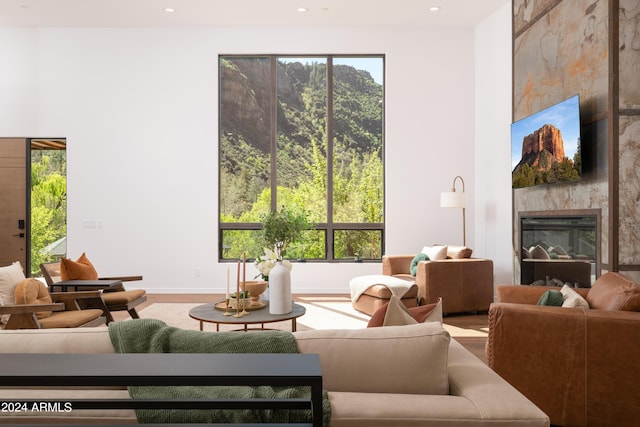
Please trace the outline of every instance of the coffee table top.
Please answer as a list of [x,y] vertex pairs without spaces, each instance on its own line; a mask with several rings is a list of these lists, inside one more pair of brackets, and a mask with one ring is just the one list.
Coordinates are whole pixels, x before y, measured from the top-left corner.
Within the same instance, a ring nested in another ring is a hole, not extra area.
[[[293,308],[290,313],[282,314],[269,314],[268,300],[263,309],[249,311],[248,314],[242,317],[224,316],[224,310],[219,310],[214,307],[214,303],[209,303],[200,305],[193,308],[189,311],[189,316],[194,319],[204,322],[223,324],[236,324],[241,325],[271,323],[298,318],[306,313],[305,307],[297,303],[293,303]],[[230,309],[229,311],[234,315],[236,311]]]

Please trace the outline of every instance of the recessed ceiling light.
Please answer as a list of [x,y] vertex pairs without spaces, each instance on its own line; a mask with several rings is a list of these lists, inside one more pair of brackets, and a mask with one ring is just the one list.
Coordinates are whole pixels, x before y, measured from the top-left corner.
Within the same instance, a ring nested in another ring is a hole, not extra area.
[[441,10],[439,6],[433,6],[429,8],[429,11],[434,12]]
[[168,8],[170,7],[164,9],[164,11],[168,13],[172,13],[176,12],[176,9],[172,8]]
[[297,12],[303,13],[308,12],[308,8],[302,7],[301,7],[297,9]]

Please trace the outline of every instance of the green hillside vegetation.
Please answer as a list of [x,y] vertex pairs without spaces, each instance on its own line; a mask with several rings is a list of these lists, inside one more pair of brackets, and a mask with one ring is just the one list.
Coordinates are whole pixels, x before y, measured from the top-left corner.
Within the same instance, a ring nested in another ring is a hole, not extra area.
[[[512,188],[522,188],[542,184],[575,181],[580,179],[581,161],[579,148],[573,160],[566,157],[560,162],[554,159],[553,155],[546,150],[524,157],[516,167],[512,174]],[[538,167],[531,166],[536,157],[538,160]]]
[[62,150],[56,151],[45,151],[33,150],[32,154],[31,173],[31,273],[36,276],[40,275],[40,263],[52,261],[57,258],[42,252],[45,247],[66,235],[66,205],[67,201],[66,186],[66,152]]
[[[233,58],[222,61],[223,80],[220,161],[220,210],[222,223],[257,223],[261,215],[270,210],[270,118],[268,62]],[[277,205],[308,211],[311,223],[327,223],[327,88],[325,63],[278,62],[277,72],[278,86],[277,109]],[[367,72],[343,65],[334,65],[333,115],[333,186],[334,222],[361,223],[383,223],[383,169],[382,158],[383,88]],[[374,236],[365,232],[352,232],[336,240],[336,257],[355,256],[379,257],[380,253],[361,254],[363,247],[379,247],[380,232],[376,231]],[[257,257],[262,249],[257,247],[254,233],[243,231],[225,232],[224,243],[228,248],[227,257],[235,257],[245,249]],[[322,232],[307,232],[307,239],[290,248],[289,257],[324,258],[324,238]]]

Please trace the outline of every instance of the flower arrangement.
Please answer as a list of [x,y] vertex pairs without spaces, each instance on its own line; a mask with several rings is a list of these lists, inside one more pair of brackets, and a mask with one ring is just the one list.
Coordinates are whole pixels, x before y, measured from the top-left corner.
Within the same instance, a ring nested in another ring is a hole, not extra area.
[[[277,258],[275,252],[267,248],[264,248],[264,255],[257,257],[255,261],[255,265],[259,272],[260,273],[254,277],[257,278],[261,276],[262,280],[268,281],[268,277],[271,270],[276,264]],[[282,260],[282,265],[291,271],[292,267],[292,263],[287,260]]]

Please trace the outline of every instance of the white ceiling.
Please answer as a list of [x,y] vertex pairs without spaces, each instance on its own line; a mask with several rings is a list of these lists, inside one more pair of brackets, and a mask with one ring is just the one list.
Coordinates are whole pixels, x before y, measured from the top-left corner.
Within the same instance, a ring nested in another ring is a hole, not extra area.
[[[511,0],[0,0],[0,26],[90,27],[193,27],[216,26],[287,26],[291,27],[348,26],[402,26],[467,27],[476,25]],[[431,13],[428,9],[433,6],[440,6],[440,11]],[[300,13],[295,10],[300,7],[308,8],[308,12]],[[169,7],[176,9],[175,13],[168,13],[163,10]]]

